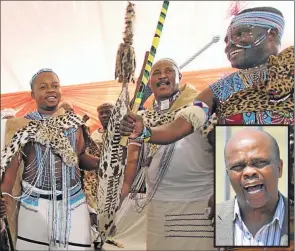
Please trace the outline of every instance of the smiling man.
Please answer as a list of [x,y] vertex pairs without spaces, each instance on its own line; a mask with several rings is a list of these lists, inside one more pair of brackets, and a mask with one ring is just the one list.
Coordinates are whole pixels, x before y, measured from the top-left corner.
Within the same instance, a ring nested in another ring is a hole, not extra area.
[[[86,154],[85,150],[89,137],[82,121],[73,113],[69,112],[65,113],[64,109],[57,110],[61,97],[60,79],[51,69],[42,69],[31,78],[31,96],[36,102],[37,110],[28,114],[23,118],[17,118],[7,121],[7,137],[15,141],[19,137],[32,138],[26,144],[22,142],[23,147],[12,157],[11,161],[6,164],[4,176],[1,176],[1,190],[7,202],[11,202],[10,207],[6,207],[6,203],[1,199],[0,204],[0,219],[7,213],[10,223],[10,228],[16,238],[16,250],[50,250],[55,249],[84,250],[93,250],[90,232],[90,221],[88,215],[87,203],[80,183],[80,169],[91,171],[98,170],[99,158]],[[28,134],[26,129],[34,123],[38,125],[37,132],[33,137]],[[66,158],[76,158],[75,162],[66,163],[61,152],[66,150]],[[50,146],[40,142],[41,137],[51,138]],[[11,197],[20,203],[20,208],[12,206]],[[24,129],[14,134],[19,127]],[[46,123],[52,122],[51,128]],[[2,156],[11,154],[7,151]],[[16,210],[18,217],[14,215]]]
[[257,129],[247,128],[239,131],[230,138],[225,147],[224,153],[227,172],[231,185],[236,194],[235,198],[217,205],[216,212],[216,246],[288,246],[288,204],[287,199],[278,191],[278,183],[283,171],[283,163],[280,157],[280,152],[279,147],[275,139],[269,134],[263,131]]
[[[272,63],[270,59],[278,55],[281,45],[281,41],[284,31],[285,22],[283,15],[279,10],[269,7],[257,7],[243,10],[235,16],[229,26],[224,40],[225,44],[225,53],[233,68],[239,70],[217,81],[204,90],[197,98],[207,104],[217,115],[220,124],[294,124],[294,118],[293,109],[281,112],[279,107],[284,105],[293,92],[294,81],[290,80],[293,85],[288,91],[281,93],[283,89],[280,84],[273,84],[276,80],[278,83],[284,74],[289,74],[291,80],[293,73],[279,68],[281,64],[275,65],[270,69],[278,68],[275,76],[269,75],[270,67]],[[289,53],[284,54],[286,64],[289,60],[290,69],[294,69],[294,56]],[[253,89],[260,98],[254,101]],[[285,78],[282,84],[287,86],[288,82]]]
[[[212,204],[213,184],[213,148],[203,137],[199,130],[173,144],[162,146],[158,146],[150,144],[143,144],[142,139],[135,139],[129,143],[123,188],[122,189],[122,199],[127,196],[139,166],[147,172],[146,180],[147,196],[144,205],[139,205],[141,211],[146,205],[147,229],[147,235],[146,250],[216,250],[213,246],[213,233],[211,217],[207,218],[208,206]],[[179,68],[174,60],[167,58],[163,58],[156,62],[151,69],[149,84],[154,96],[151,106],[140,112],[145,113],[155,111],[162,114],[176,110],[185,105],[192,103],[198,93],[196,89],[189,85],[181,85],[181,74]],[[204,111],[200,108],[204,121],[206,116]],[[139,154],[142,145],[144,154]],[[121,123],[121,133],[125,128]]]

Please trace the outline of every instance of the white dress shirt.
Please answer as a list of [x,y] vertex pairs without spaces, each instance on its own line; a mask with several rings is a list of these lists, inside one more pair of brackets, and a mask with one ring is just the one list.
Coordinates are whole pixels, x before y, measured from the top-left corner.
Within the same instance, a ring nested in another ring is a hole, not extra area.
[[279,202],[276,209],[274,216],[271,222],[264,226],[259,229],[255,236],[252,235],[243,221],[241,217],[240,210],[237,200],[235,198],[234,215],[234,245],[237,246],[279,246],[280,244],[281,234],[284,218],[285,211],[285,207],[282,195],[279,193]]

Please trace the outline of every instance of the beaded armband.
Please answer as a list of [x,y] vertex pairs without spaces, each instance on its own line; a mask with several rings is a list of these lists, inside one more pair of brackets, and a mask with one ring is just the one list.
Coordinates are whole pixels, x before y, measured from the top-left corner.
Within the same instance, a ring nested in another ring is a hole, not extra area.
[[145,143],[149,142],[150,139],[152,135],[152,132],[150,128],[145,126],[144,127],[142,134],[138,137],[135,139],[140,139],[144,141]]

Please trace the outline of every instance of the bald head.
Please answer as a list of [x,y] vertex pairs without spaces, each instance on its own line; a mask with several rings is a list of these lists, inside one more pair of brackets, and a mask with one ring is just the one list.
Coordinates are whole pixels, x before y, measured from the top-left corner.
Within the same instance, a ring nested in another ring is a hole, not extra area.
[[236,194],[240,208],[244,213],[259,210],[258,213],[269,211],[272,212],[278,200],[278,196],[279,192],[278,188],[279,180],[282,176],[283,164],[279,157],[280,155],[278,145],[275,139],[269,134],[263,131],[256,129],[245,128],[234,134],[228,142],[225,148],[225,157],[227,169],[227,173],[232,187]]
[[277,164],[280,160],[280,152],[278,144],[274,137],[268,133],[264,131],[252,128],[247,128],[240,130],[231,137],[226,144],[224,151],[224,158],[227,166],[228,152],[233,150],[246,144],[256,143],[261,144],[261,147],[269,147],[269,150],[272,154],[272,160]]

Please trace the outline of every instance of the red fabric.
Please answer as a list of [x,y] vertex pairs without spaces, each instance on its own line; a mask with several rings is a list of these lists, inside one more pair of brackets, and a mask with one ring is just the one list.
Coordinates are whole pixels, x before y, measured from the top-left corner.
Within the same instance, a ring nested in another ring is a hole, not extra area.
[[[62,101],[66,101],[73,105],[75,113],[82,117],[86,113],[90,118],[87,123],[90,128],[90,133],[101,126],[97,116],[97,107],[103,103],[108,102],[115,103],[121,91],[121,85],[115,81],[107,81],[107,82],[84,84],[62,87]],[[32,99],[30,92],[19,92],[17,93],[1,94],[1,111],[5,108],[12,108],[18,111],[15,117],[22,117],[26,114],[35,110],[36,110],[35,100]],[[195,86],[198,90],[202,90],[212,83],[226,74],[236,70],[229,68],[223,68],[221,69],[207,70],[203,71],[183,73],[182,83],[185,84],[189,83]],[[130,84],[129,86],[130,96],[130,100],[133,96],[136,85],[134,84]]]
[[227,125],[228,124],[243,124],[244,120],[243,122],[243,114],[238,114],[230,116],[225,119]]

